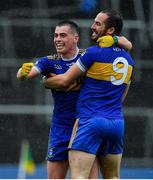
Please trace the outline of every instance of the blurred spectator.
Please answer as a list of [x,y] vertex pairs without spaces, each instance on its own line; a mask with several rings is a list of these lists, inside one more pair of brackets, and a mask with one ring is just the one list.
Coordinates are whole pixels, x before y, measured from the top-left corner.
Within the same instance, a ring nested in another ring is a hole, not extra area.
[[97,0],[84,0],[80,2],[80,10],[83,12],[88,14],[89,12],[89,14],[94,12],[96,8]]

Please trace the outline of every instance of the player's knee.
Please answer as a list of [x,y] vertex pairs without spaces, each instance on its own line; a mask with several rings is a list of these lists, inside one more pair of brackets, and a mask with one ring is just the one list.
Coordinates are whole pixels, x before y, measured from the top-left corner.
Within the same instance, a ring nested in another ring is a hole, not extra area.
[[103,178],[106,179],[120,179],[120,176],[119,171],[114,170],[110,169],[105,170],[107,169],[103,170],[102,172]]
[[114,174],[108,173],[110,174],[104,174],[103,177],[105,179],[120,179],[120,178],[119,174]]
[[120,179],[120,177],[119,176],[115,176],[110,178],[108,179]]

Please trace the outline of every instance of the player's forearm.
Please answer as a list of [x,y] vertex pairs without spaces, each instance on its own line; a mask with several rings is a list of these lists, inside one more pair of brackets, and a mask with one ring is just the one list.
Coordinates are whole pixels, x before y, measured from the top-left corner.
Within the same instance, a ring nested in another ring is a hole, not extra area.
[[128,51],[130,51],[132,48],[132,44],[128,39],[123,36],[117,36],[118,40],[118,45]]
[[83,70],[82,72],[79,67],[75,64],[72,66],[71,66],[69,70],[63,74],[57,75],[55,76],[44,80],[44,84],[47,88],[48,87],[56,89],[66,88],[73,82],[80,77],[83,74]]
[[65,90],[69,85],[70,84],[66,81],[65,76],[64,74],[60,74],[62,75],[57,75],[53,77],[48,78],[44,78],[43,81],[44,86],[51,89],[59,89],[63,90],[64,89]]
[[32,67],[32,68],[28,74],[27,75],[23,75],[22,72],[22,68],[19,69],[17,73],[17,79],[20,80],[29,80],[34,78],[38,76],[40,73],[37,69],[36,67]]
[[34,78],[40,75],[40,72],[35,66],[33,67],[32,68],[28,75],[27,76],[28,81],[29,80]]

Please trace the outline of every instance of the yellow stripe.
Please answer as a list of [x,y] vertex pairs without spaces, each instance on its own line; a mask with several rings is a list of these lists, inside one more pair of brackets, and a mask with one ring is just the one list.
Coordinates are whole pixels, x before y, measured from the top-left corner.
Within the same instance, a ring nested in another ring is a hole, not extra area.
[[76,134],[78,127],[78,123],[79,119],[76,119],[76,121],[73,127],[73,129],[70,141],[68,147],[69,148],[73,147],[72,146],[72,144],[76,135]]
[[[95,62],[87,72],[86,76],[89,77],[93,78],[94,79],[101,80],[110,81],[110,77],[113,76],[114,76],[116,80],[117,80],[121,79],[123,75],[122,73],[118,73],[113,70],[113,67],[111,63],[105,63]],[[130,65],[128,65],[128,70],[127,75],[124,82],[125,83],[127,84],[129,82],[132,72],[132,66]],[[124,65],[120,63],[121,64],[117,64],[118,69],[119,68],[122,68]]]
[[48,74],[51,76],[49,77],[52,77],[57,76],[55,75],[57,74],[53,73]]
[[74,83],[69,85],[68,89],[65,91],[75,91],[80,89],[81,85],[82,84],[77,84],[75,81]]

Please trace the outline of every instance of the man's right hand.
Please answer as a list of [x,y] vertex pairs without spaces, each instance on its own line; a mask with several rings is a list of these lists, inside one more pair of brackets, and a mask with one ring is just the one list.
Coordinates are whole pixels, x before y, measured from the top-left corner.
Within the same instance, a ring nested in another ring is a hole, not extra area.
[[34,63],[32,62],[28,62],[30,63],[24,63],[21,68],[21,75],[25,77],[28,75],[34,65]]
[[99,37],[97,41],[99,46],[102,47],[109,47],[115,44],[116,42],[117,44],[116,40],[118,39],[116,39],[110,35],[107,35]]

